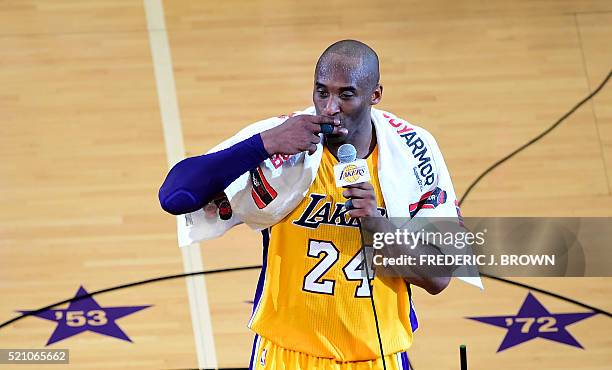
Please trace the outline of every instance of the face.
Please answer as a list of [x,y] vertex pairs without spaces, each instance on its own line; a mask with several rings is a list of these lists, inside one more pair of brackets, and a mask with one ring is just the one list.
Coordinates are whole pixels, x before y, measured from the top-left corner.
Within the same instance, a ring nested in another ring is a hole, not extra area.
[[332,57],[330,61],[321,63],[316,73],[313,94],[313,101],[318,115],[340,118],[342,126],[348,128],[350,138],[352,132],[356,132],[359,127],[370,127],[370,108],[379,102],[382,94],[382,87],[378,85],[374,89],[367,85],[358,60],[352,60],[345,58],[336,58]]

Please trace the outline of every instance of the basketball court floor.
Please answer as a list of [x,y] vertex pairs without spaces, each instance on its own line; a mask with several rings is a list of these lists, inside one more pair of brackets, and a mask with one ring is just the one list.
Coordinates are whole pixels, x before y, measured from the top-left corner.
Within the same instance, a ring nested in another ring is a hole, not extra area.
[[[0,349],[70,349],[70,365],[18,365],[19,369],[61,368],[88,369],[175,369],[247,367],[253,335],[246,329],[259,269],[166,279],[135,286],[131,283],[190,272],[261,264],[260,235],[242,226],[222,238],[183,249],[177,247],[176,218],[161,211],[156,194],[169,166],[186,156],[199,155],[251,122],[310,106],[314,65],[320,53],[332,42],[350,37],[368,43],[379,53],[384,94],[380,107],[431,131],[442,150],[459,196],[489,166],[546,129],[604,81],[612,66],[612,2],[604,0],[434,1],[327,1],[67,0],[1,0],[0,5],[0,211]],[[439,296],[416,290],[414,299],[420,324],[410,356],[415,369],[459,369],[458,345],[467,344],[471,369],[612,369],[611,279],[593,278],[508,278],[568,298],[562,299],[528,288],[485,278],[483,291],[456,280]],[[463,216],[612,216],[612,87],[607,86],[547,136],[493,171],[471,192],[462,207]],[[558,329],[568,333],[579,345],[535,335],[498,351],[511,326],[504,328],[468,318],[514,317],[526,303],[539,310],[534,319],[572,312],[582,318]],[[35,310],[82,294],[125,285],[116,289],[7,323],[28,310]]]

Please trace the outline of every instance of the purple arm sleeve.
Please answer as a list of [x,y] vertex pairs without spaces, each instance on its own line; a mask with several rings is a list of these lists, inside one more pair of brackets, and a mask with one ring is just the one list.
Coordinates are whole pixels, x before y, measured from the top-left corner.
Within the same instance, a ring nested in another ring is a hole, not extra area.
[[187,158],[176,164],[169,172],[159,191],[159,199],[161,206],[166,212],[176,215],[192,212],[201,208],[207,203],[218,193],[222,191],[230,184],[244,173],[256,167],[269,157],[259,133],[247,139],[219,152]]

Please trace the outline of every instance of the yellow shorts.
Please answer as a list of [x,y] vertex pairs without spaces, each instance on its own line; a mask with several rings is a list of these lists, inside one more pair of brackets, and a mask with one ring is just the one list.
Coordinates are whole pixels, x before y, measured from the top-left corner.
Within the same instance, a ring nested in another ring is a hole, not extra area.
[[[286,349],[277,345],[266,339],[256,335],[253,346],[249,368],[249,370],[359,370],[383,370],[383,364],[382,359],[354,362],[339,362],[332,359],[312,356],[307,354]],[[406,351],[384,356],[387,370],[409,370],[410,368]]]

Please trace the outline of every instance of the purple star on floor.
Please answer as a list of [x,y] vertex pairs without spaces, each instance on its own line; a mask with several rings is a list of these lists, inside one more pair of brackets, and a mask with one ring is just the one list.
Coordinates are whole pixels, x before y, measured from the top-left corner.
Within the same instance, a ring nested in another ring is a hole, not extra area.
[[501,316],[477,317],[467,317],[469,319],[504,328],[508,330],[497,352],[499,352],[528,341],[538,337],[561,343],[580,348],[584,347],[566,330],[566,326],[570,325],[597,314],[597,312],[569,313],[552,314],[530,293],[528,293],[517,315]]
[[[54,321],[58,324],[48,341],[46,345],[47,346],[86,331],[90,331],[128,341],[132,342],[125,332],[117,325],[116,320],[149,307],[152,305],[136,306],[114,307],[101,307],[89,294],[82,285],[76,293],[75,298],[80,297],[87,297],[75,301],[71,301],[67,309],[49,309],[33,315],[47,320]],[[25,314],[35,311],[17,311]]]

